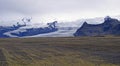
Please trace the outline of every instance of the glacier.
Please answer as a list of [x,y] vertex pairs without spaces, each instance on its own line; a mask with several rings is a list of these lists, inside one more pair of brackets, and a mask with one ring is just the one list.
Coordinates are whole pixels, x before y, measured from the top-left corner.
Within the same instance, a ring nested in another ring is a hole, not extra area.
[[[11,38],[16,37],[24,38],[31,37],[71,37],[75,36],[73,35],[77,30],[77,29],[81,27],[84,22],[86,21],[90,24],[99,24],[103,22],[104,22],[104,17],[100,17],[96,18],[92,18],[86,19],[82,19],[70,22],[61,22],[57,21],[42,23],[43,22],[37,23],[35,23],[31,22],[31,18],[29,19],[30,18],[25,18],[14,21],[13,22],[11,21],[9,22],[15,23],[9,26],[3,25],[1,23],[0,28],[0,38],[3,37],[8,37],[6,38],[10,37],[8,38],[13,37]],[[118,16],[116,17],[114,18],[116,18],[120,19],[119,18]]]

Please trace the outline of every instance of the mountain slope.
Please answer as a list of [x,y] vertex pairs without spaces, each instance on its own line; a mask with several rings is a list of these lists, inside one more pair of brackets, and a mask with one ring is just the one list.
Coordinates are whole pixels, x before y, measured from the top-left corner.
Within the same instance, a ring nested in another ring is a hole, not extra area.
[[108,16],[104,19],[104,23],[98,24],[89,24],[86,22],[83,23],[85,24],[81,25],[83,26],[79,28],[74,34],[74,36],[98,36],[111,35],[120,35],[120,21],[116,19],[112,18]]

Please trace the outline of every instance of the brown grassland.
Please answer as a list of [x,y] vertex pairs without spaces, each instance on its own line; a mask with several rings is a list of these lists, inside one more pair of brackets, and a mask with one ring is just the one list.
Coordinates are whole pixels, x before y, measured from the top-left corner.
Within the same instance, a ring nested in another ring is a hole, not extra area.
[[0,39],[0,66],[120,66],[120,37],[71,37],[53,38],[47,37],[49,38],[8,38]]

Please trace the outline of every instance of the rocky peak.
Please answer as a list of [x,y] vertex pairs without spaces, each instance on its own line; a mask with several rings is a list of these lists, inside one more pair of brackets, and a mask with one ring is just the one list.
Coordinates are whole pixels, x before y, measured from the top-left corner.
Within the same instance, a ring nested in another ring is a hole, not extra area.
[[86,21],[82,24],[84,25],[88,24]]
[[104,21],[108,21],[112,19],[110,16],[106,16],[104,19]]
[[83,24],[83,26],[87,26],[89,24],[85,21]]
[[114,18],[112,18],[109,16],[108,16],[104,18],[104,23],[108,23],[115,22],[119,22],[119,20]]

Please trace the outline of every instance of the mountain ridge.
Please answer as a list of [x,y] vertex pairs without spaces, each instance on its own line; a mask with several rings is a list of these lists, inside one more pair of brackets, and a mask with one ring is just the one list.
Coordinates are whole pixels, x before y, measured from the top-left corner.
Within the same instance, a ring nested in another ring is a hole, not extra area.
[[89,24],[86,22],[84,22],[82,26],[74,33],[74,36],[98,36],[111,35],[120,35],[120,21],[118,19],[112,18],[108,16],[105,18],[104,17],[104,22],[100,24]]

